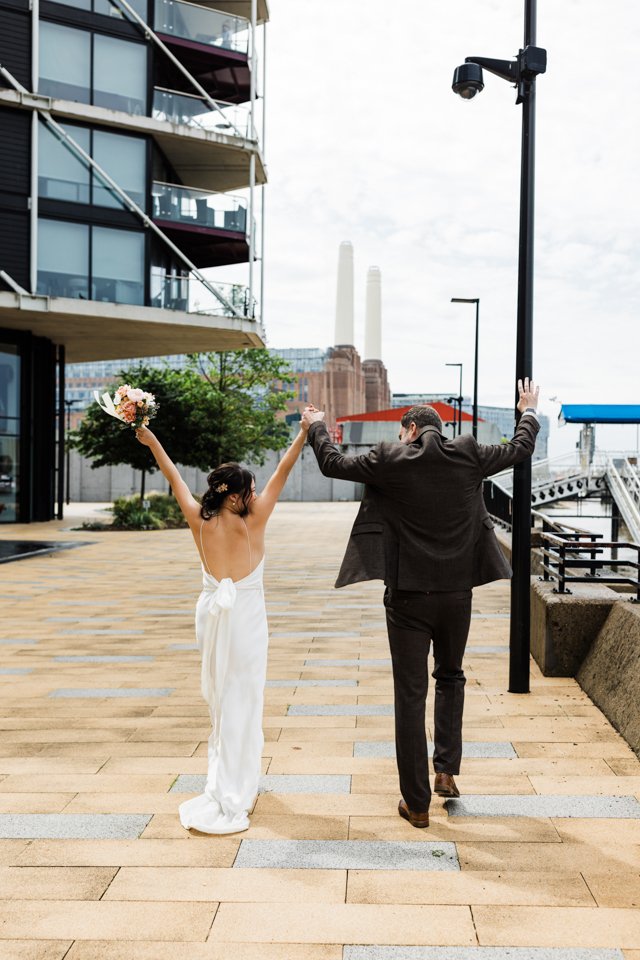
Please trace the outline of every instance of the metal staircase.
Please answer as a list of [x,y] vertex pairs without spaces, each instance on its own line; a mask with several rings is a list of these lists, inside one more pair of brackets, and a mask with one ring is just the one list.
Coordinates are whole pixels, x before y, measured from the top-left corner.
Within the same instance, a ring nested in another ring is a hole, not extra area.
[[[601,492],[610,494],[616,505],[633,541],[640,543],[640,472],[637,464],[630,460],[628,454],[597,451],[590,463],[581,450],[574,455],[565,456],[538,461],[532,464],[532,506],[539,510],[545,505],[562,500],[586,497]],[[508,470],[491,477],[489,482],[510,499],[513,492],[513,470]]]

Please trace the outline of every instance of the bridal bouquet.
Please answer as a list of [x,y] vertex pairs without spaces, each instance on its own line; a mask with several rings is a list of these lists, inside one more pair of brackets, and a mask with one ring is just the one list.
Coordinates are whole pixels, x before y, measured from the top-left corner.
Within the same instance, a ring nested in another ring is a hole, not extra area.
[[105,393],[100,396],[96,390],[94,396],[96,401],[104,412],[119,420],[124,424],[135,429],[148,425],[151,418],[156,415],[158,408],[154,395],[129,385],[122,385],[117,388],[112,399],[109,393]]

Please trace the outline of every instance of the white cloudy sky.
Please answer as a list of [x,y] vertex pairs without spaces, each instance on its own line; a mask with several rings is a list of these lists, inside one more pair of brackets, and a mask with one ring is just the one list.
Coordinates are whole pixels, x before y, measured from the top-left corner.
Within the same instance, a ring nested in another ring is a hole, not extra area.
[[[356,296],[356,345],[362,345],[366,268],[378,264],[383,276],[383,353],[394,391],[448,391],[456,388],[457,371],[445,368],[445,362],[464,362],[464,393],[472,391],[473,307],[449,304],[451,296],[481,298],[480,402],[509,405],[513,397],[521,115],[512,86],[486,73],[484,92],[468,103],[451,93],[452,69],[471,54],[510,59],[523,41],[523,0],[406,0],[397,4],[380,0],[270,0],[272,22],[268,27],[267,156],[270,180],[267,198],[265,322],[270,346],[327,346],[332,342],[337,253],[340,240],[351,240],[355,248]],[[634,0],[538,0],[538,45],[548,48],[548,73],[538,80],[534,374],[543,385],[543,410],[555,419],[558,407],[547,398],[556,395],[564,402],[638,402],[640,208],[637,57],[640,46],[640,5]],[[578,431],[567,427],[555,437],[554,451],[572,446]],[[618,443],[636,442],[636,428],[628,428]]]

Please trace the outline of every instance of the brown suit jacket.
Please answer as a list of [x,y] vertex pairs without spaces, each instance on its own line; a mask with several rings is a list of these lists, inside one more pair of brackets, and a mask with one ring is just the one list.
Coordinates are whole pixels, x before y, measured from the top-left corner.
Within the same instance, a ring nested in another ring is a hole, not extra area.
[[512,572],[500,548],[483,500],[482,480],[532,456],[539,427],[536,417],[523,414],[511,441],[505,444],[481,445],[469,434],[449,441],[434,427],[425,427],[411,444],[383,442],[363,456],[345,457],[331,441],[324,422],[310,425],[309,440],[324,476],[365,483],[365,491],[335,586],[380,578],[389,586],[400,590],[433,591],[459,590],[510,576]]

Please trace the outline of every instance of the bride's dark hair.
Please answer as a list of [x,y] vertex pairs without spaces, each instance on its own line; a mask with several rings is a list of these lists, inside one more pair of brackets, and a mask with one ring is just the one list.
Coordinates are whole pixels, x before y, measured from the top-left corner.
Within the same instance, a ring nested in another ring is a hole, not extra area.
[[238,495],[240,502],[239,516],[247,516],[253,497],[252,485],[254,480],[254,475],[235,461],[220,465],[207,476],[208,488],[201,500],[201,516],[205,521],[218,513],[225,498],[231,494]]

